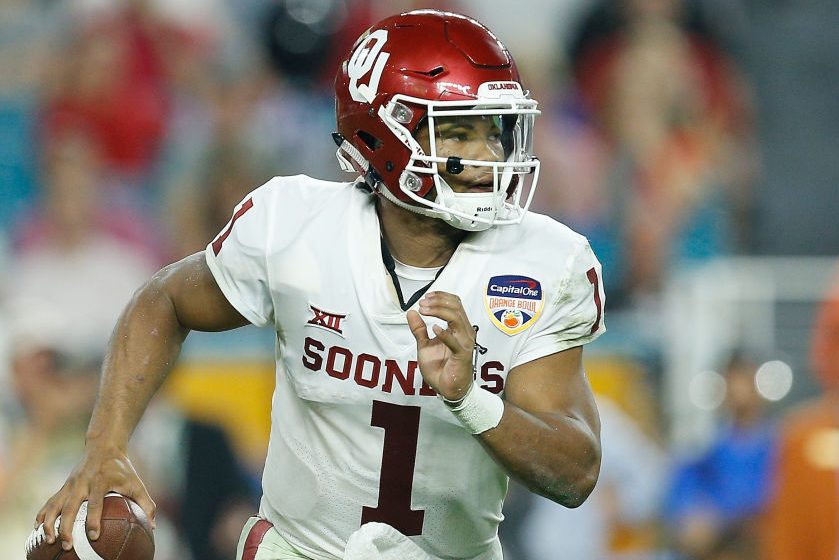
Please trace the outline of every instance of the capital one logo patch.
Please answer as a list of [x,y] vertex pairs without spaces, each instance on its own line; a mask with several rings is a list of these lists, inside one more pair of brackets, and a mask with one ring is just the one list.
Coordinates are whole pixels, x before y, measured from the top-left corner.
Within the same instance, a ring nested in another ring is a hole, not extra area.
[[485,295],[485,307],[494,325],[506,334],[511,335],[518,333],[530,327],[541,313],[544,302],[544,293],[539,281],[529,277],[517,275],[503,275],[490,278]]
[[314,316],[305,324],[323,329],[340,334],[343,338],[342,326],[342,322],[347,316],[347,314],[341,314],[325,311],[309,303],[310,310]]
[[[380,29],[369,34],[361,43],[352,55],[348,63],[349,89],[350,94],[354,101],[372,103],[377,93],[379,81],[390,54],[382,51],[387,40],[388,30]],[[360,80],[369,74],[368,83],[359,83]]]

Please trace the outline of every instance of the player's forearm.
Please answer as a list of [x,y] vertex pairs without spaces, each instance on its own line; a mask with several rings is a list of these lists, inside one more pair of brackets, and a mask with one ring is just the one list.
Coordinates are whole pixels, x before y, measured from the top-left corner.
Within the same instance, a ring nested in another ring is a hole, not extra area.
[[502,420],[496,427],[477,436],[499,464],[506,469],[509,475],[527,486],[530,490],[572,509],[581,505],[592,491],[599,476],[601,453],[599,439],[585,423],[570,417],[544,414],[534,415],[506,401]]
[[124,451],[131,435],[152,397],[163,381],[177,358],[183,341],[189,331],[180,324],[174,305],[163,286],[164,273],[160,273],[136,293],[120,317],[109,344],[102,371],[102,378],[96,403],[87,433],[88,445],[118,448]]

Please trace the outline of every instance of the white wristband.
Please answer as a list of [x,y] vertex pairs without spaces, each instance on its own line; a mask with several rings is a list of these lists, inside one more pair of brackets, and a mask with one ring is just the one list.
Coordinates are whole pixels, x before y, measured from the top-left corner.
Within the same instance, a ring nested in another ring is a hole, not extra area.
[[453,414],[468,431],[473,434],[479,434],[496,427],[500,423],[504,410],[504,401],[498,396],[477,386],[473,382],[464,398],[454,402],[443,399]]

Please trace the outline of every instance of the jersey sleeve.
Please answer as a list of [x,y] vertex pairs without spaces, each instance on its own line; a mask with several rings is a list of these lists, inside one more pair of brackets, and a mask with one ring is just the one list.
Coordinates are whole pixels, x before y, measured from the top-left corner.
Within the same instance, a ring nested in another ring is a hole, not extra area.
[[271,182],[249,193],[235,208],[231,219],[213,241],[206,246],[205,255],[208,266],[223,293],[233,307],[254,325],[261,327],[272,323],[274,319],[273,303],[269,285],[268,258],[272,224],[271,217]]
[[589,343],[605,332],[604,313],[605,300],[602,279],[601,266],[587,241],[581,237],[575,252],[566,265],[566,272],[561,277],[553,294],[546,294],[547,298],[542,316],[538,319],[533,331],[514,360],[512,367],[564,350]]

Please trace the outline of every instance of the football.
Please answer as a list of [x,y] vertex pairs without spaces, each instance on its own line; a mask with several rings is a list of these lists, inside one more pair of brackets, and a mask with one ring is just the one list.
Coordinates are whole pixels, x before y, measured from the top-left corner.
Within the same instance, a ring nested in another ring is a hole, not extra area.
[[58,539],[52,544],[47,543],[43,524],[30,535],[26,542],[26,560],[154,560],[154,540],[151,525],[145,513],[135,502],[120,494],[110,493],[104,499],[99,539],[92,542],[87,539],[85,526],[87,515],[87,501],[83,502],[75,520],[73,528],[73,548],[67,552],[62,549]]

